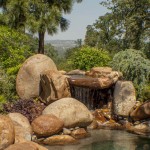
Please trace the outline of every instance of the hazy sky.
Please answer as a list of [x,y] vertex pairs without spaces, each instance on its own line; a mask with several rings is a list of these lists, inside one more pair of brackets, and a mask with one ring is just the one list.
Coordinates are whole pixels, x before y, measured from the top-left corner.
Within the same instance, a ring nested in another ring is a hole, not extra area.
[[99,4],[102,0],[83,0],[83,2],[82,3],[74,4],[73,9],[71,13],[72,14],[65,15],[64,17],[68,19],[70,21],[70,25],[68,30],[64,32],[59,31],[56,35],[52,36],[46,35],[45,40],[71,40],[84,39],[86,31],[87,24],[88,25],[92,25],[98,17],[105,14],[108,10],[104,7]]

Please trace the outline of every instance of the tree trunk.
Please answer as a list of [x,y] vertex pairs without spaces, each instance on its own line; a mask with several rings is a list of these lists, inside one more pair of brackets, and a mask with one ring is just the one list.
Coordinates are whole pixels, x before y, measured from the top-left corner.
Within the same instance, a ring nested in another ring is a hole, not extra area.
[[44,37],[45,33],[43,32],[39,32],[39,44],[38,53],[43,54],[44,54]]

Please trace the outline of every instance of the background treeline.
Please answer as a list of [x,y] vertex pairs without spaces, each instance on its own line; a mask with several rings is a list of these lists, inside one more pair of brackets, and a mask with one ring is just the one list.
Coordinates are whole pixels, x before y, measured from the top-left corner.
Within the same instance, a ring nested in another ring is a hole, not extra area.
[[[56,34],[59,27],[63,31],[67,30],[69,25],[69,21],[63,17],[63,13],[70,13],[73,5],[76,2],[81,2],[81,0],[61,0],[61,4],[59,0],[25,0],[0,0],[0,5],[1,9],[0,14],[0,101],[0,105],[8,100],[11,101],[18,98],[15,89],[15,81],[16,75],[21,65],[26,58],[36,53],[44,53],[52,58],[58,66],[58,69],[62,69],[68,71],[74,69],[88,70],[93,67],[98,66],[109,66],[116,70],[123,72],[125,80],[132,80],[137,90],[138,99],[143,101],[149,99],[150,99],[150,47],[149,37],[150,33],[149,27],[150,23],[149,16],[149,8],[150,4],[149,0],[110,0],[104,1],[100,4],[108,8],[108,12],[104,16],[100,16],[92,25],[88,25],[84,42],[80,38],[76,42],[76,47],[67,50],[64,57],[60,57],[58,53],[51,44],[44,44],[44,38],[46,32],[51,35]],[[36,32],[39,38],[33,37]]]

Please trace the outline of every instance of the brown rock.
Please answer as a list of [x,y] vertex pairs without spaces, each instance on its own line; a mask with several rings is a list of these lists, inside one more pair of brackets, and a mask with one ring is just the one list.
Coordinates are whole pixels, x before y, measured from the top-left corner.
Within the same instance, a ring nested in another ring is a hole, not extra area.
[[80,129],[73,130],[71,134],[71,136],[77,139],[80,139],[88,137],[89,135],[84,128],[78,128]]
[[119,116],[123,116],[127,117],[128,116],[131,109],[134,105],[135,105],[136,101],[135,89],[132,82],[128,81],[117,81],[116,85],[115,86],[114,95],[113,106],[113,110],[114,114],[118,115]]
[[7,116],[0,115],[0,150],[2,150],[6,148],[10,145],[14,143],[15,139],[15,134],[14,127],[13,123],[9,117]]
[[67,73],[67,75],[85,75],[85,71],[84,71],[77,69],[75,70],[73,70]]
[[32,142],[25,142],[23,143],[17,143],[10,146],[6,149],[4,150],[48,150],[48,149],[44,147],[39,145],[39,144]]
[[116,83],[119,78],[120,78],[120,74],[118,72],[114,71],[109,74],[103,75],[98,77],[90,78],[92,77],[78,78],[73,78],[75,77],[68,78],[68,80],[70,84],[75,86],[95,88],[103,89],[111,87],[114,83]]
[[48,138],[43,141],[43,144],[52,145],[67,145],[78,144],[78,141],[72,137],[68,135],[55,135],[53,136],[52,136]]
[[91,129],[97,129],[98,128],[98,124],[96,120],[92,120],[94,121],[86,128],[93,130]]
[[36,97],[38,97],[40,92],[40,74],[47,70],[52,70],[57,71],[57,69],[54,63],[50,58],[45,55],[39,54],[35,54],[37,55],[32,56],[25,61],[19,71],[17,76],[16,83],[16,89],[18,94],[20,98],[24,99],[28,99]]
[[111,73],[112,72],[112,68],[108,67],[94,67],[94,69],[93,67],[87,75],[94,77],[98,77],[97,78],[101,77],[105,77],[106,75]]
[[139,106],[135,108],[135,111],[134,109],[131,113],[130,111],[130,116],[132,120],[136,121],[150,118],[150,101],[148,101]]
[[15,129],[15,143],[27,141],[25,140],[30,141],[31,141],[32,131],[32,129],[28,119],[26,117],[19,113],[9,113],[8,115],[11,119],[13,122]]
[[49,115],[42,115],[37,118],[34,120],[33,121],[31,125],[34,132],[38,137],[47,137],[57,133],[61,130],[63,129],[63,121],[56,117],[57,116],[51,115],[47,114]]
[[96,121],[97,120],[101,122],[106,122],[107,121],[102,112],[99,108],[99,111],[98,109],[94,111],[93,115]]
[[144,121],[146,122],[140,123],[139,124],[132,126],[130,126],[126,129],[128,129],[128,131],[138,134],[145,135],[150,135],[150,128],[149,121]]
[[59,70],[59,74],[60,73],[63,75],[65,75],[67,72],[63,70]]
[[69,84],[66,76],[64,75],[63,75],[57,71],[48,70],[41,74],[41,90],[42,92],[40,94],[41,99],[45,101],[43,102],[47,104],[53,103],[52,102],[65,97],[69,97],[71,96],[70,91]]
[[59,100],[54,102],[46,107],[43,112],[43,114],[52,114],[56,116],[64,121],[64,127],[69,128],[78,126],[79,127],[85,127],[89,125],[92,122],[93,118],[92,114],[91,113],[84,104],[73,98],[63,98]]

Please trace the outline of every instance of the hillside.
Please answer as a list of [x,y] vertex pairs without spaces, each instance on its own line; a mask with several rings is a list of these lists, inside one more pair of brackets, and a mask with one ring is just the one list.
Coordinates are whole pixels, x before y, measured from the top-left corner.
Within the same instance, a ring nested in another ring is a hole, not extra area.
[[76,46],[75,40],[47,40],[49,41],[45,41],[45,44],[51,43],[50,44],[55,47],[55,50],[57,50],[59,55],[62,56],[63,56],[66,50],[70,48],[72,48]]

